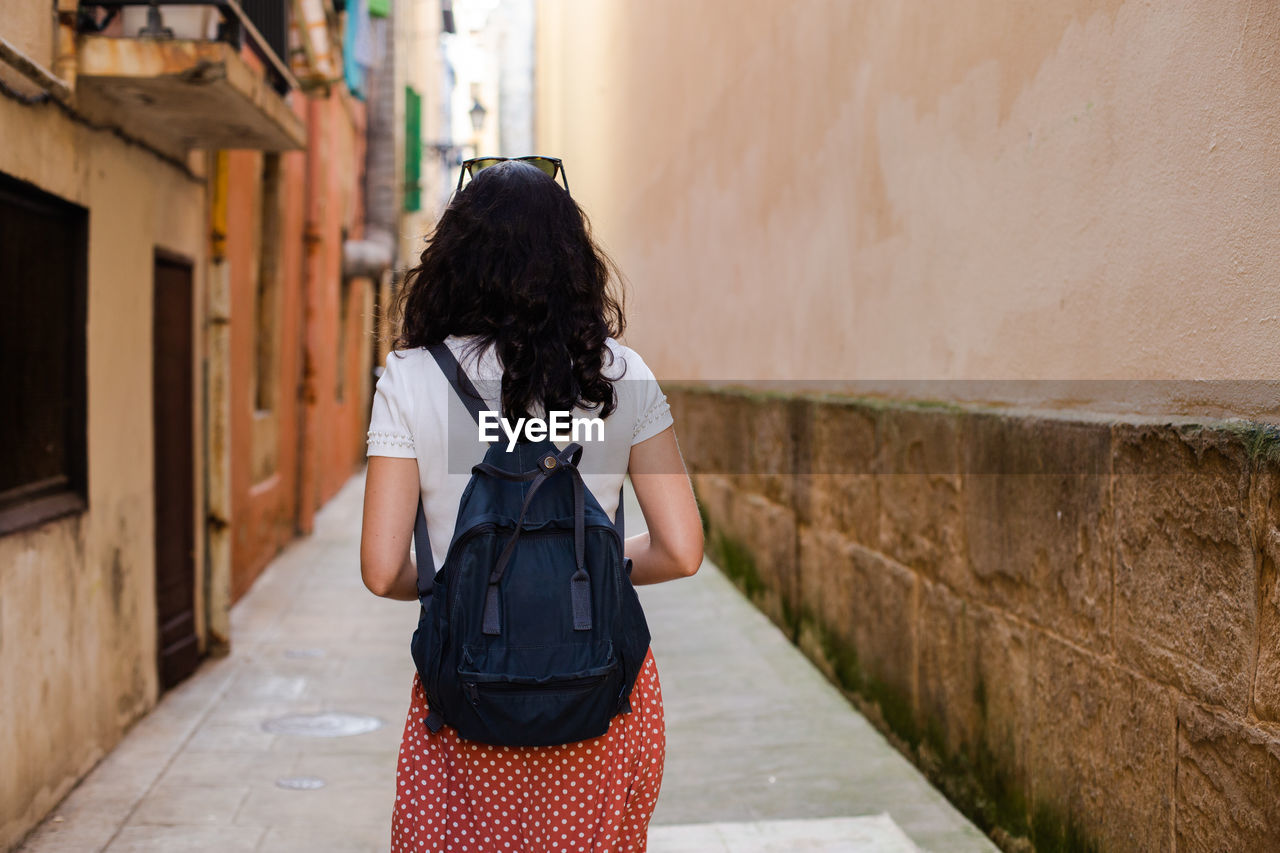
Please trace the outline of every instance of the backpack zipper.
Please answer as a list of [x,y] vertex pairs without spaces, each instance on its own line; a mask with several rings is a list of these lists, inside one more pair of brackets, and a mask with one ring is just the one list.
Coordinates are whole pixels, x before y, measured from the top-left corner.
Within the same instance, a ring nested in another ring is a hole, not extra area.
[[602,674],[559,682],[550,682],[539,685],[519,682],[491,681],[481,682],[463,681],[464,690],[473,705],[478,704],[481,691],[531,691],[540,693],[549,692],[584,692],[592,688],[609,677],[613,670]]

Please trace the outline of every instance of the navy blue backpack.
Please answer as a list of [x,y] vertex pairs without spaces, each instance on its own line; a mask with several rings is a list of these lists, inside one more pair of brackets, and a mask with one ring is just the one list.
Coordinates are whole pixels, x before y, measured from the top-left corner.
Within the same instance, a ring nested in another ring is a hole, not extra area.
[[[620,493],[616,526],[585,485],[577,466],[584,449],[575,443],[560,451],[550,440],[520,442],[511,450],[503,440],[490,445],[462,495],[453,536],[443,567],[435,573],[421,499],[414,532],[421,613],[410,649],[431,709],[423,723],[432,734],[447,722],[464,739],[499,745],[532,746],[564,744],[603,736],[615,714],[631,711],[629,697],[650,643],[650,632],[623,553],[623,513]],[[450,384],[478,424],[483,401],[447,346],[442,343],[428,347]]]

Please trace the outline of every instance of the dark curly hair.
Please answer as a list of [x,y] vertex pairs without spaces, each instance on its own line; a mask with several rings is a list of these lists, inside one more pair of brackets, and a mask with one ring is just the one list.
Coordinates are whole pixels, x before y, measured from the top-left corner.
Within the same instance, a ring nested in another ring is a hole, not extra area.
[[468,352],[477,352],[493,344],[504,371],[500,401],[504,418],[528,416],[540,405],[544,412],[599,407],[598,416],[607,418],[616,408],[613,383],[602,371],[613,361],[605,339],[622,335],[625,326],[622,298],[610,292],[621,277],[615,264],[593,241],[587,216],[561,186],[534,165],[518,161],[505,161],[479,171],[442,213],[416,266],[408,271],[397,300],[401,324],[395,347],[407,349],[432,345],[451,335],[478,336]]

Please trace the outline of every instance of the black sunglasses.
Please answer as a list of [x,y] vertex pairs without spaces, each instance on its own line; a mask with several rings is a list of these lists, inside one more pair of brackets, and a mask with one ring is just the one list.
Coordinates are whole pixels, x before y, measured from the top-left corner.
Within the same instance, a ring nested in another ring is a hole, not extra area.
[[481,157],[468,159],[462,162],[458,182],[455,193],[461,191],[464,180],[468,175],[473,178],[479,172],[486,168],[508,160],[515,160],[529,163],[542,171],[554,180],[559,175],[563,182],[566,193],[570,193],[562,159],[537,155],[528,155],[514,158],[504,157]]

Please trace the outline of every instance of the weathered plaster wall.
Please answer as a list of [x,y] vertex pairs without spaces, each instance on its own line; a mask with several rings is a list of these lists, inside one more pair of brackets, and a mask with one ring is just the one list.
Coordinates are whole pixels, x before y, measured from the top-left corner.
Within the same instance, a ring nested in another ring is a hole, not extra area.
[[315,473],[308,494],[312,502],[303,522],[303,529],[311,530],[311,517],[365,461],[365,441],[371,397],[372,337],[374,324],[371,309],[372,283],[366,278],[342,279],[342,239],[363,237],[364,204],[363,183],[365,108],[361,100],[333,98],[318,104],[328,124],[325,141],[313,148],[317,193],[310,226],[322,235],[324,250],[317,260],[318,277],[311,282],[312,298],[308,350],[311,365],[304,394],[309,410],[308,450]]
[[[363,161],[364,105],[335,88],[326,98],[318,95],[296,105],[308,123],[308,151],[285,154],[282,161],[284,210],[281,232],[281,319],[277,401],[274,413],[265,417],[254,410],[257,332],[255,324],[261,154],[253,152],[230,153],[228,253],[232,296],[232,413],[233,599],[245,593],[269,562],[300,531],[309,530],[314,513],[362,463],[371,391],[372,284],[365,278],[342,283],[342,243],[362,236],[361,171],[353,166]],[[275,456],[274,472],[264,477],[254,476],[255,456]],[[338,398],[338,370],[344,371],[342,400]]]
[[[257,413],[255,398],[258,342],[257,301],[258,270],[261,235],[262,152],[229,152],[227,248],[231,298],[231,377],[232,599],[243,594],[272,557],[295,536],[299,453],[301,349],[305,281],[301,272],[306,191],[306,152],[289,152],[280,157],[283,203],[279,245],[274,250],[280,252],[279,321],[275,404],[269,415]],[[261,457],[274,459],[272,475],[255,477],[255,460]]]
[[[1273,378],[1280,355],[1280,296],[1271,274],[1280,260],[1279,101],[1274,96],[1280,65],[1280,8],[1265,2],[1069,2],[1042,4],[972,0],[942,3],[734,0],[581,3],[549,0],[538,6],[537,129],[540,151],[565,158],[571,186],[631,281],[631,341],[664,376],[695,379]],[[1165,388],[1124,387],[1090,392],[1158,409]],[[993,391],[1032,401],[1049,392],[1034,385]],[[963,397],[967,389],[953,383],[944,393]]]
[[47,69],[52,65],[54,60],[55,8],[53,2],[25,2],[5,5],[5,38],[15,47],[34,61]]
[[[204,183],[108,133],[93,131],[72,122],[55,106],[24,107],[0,97],[0,170],[89,209],[88,286],[88,511],[0,538],[0,757],[0,850],[12,843],[61,798],[78,779],[117,742],[124,730],[155,703],[156,696],[152,433],[152,291],[154,252],[157,247],[189,257],[195,264],[196,306],[202,303],[204,243]],[[194,328],[198,361],[201,334]],[[197,402],[196,423],[203,417]]]
[[1273,851],[1280,843],[1280,581],[1280,434],[1240,427],[1033,417],[954,406],[673,388],[668,390],[707,526],[709,551],[751,598],[971,817],[1010,850],[1164,850]]

